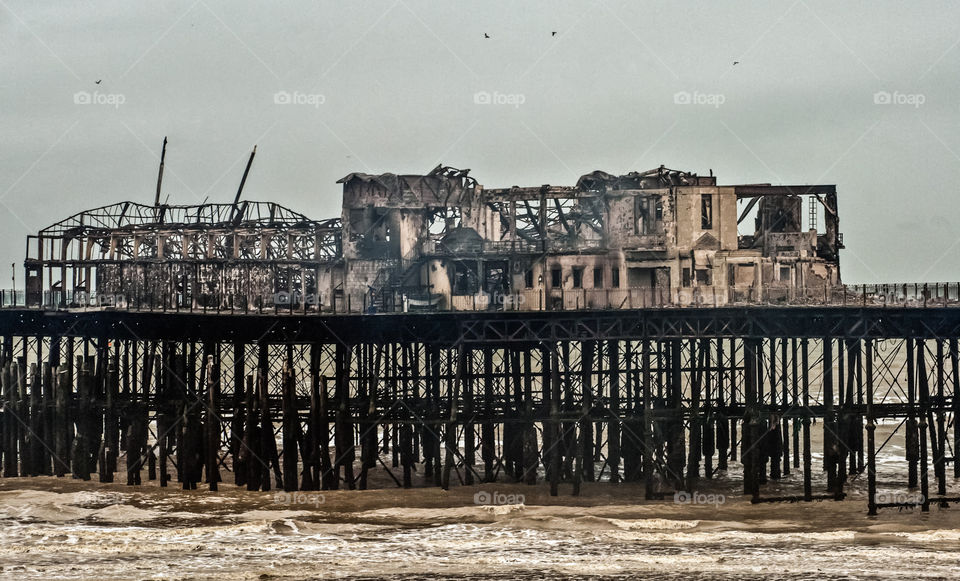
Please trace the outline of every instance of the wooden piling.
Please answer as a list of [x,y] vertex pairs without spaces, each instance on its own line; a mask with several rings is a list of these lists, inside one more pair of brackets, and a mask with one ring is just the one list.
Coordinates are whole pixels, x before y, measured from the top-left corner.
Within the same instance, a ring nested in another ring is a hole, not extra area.
[[642,383],[643,394],[642,399],[642,425],[643,431],[642,454],[642,467],[645,485],[645,500],[651,500],[655,497],[653,467],[653,427],[652,406],[653,400],[652,396],[651,349],[650,338],[644,337],[642,341],[641,360],[641,366],[643,378]]
[[299,419],[297,409],[296,389],[293,368],[293,361],[292,346],[287,345],[287,359],[284,365],[282,377],[282,430],[283,452],[283,486],[285,492],[297,491],[299,482],[298,431]]
[[921,508],[922,512],[929,512],[929,487],[927,430],[928,424],[929,398],[929,388],[926,364],[925,350],[925,343],[922,339],[916,341],[917,357],[917,372],[919,379],[919,420],[918,429],[920,465],[920,481],[922,501]]
[[906,430],[905,439],[906,456],[908,463],[908,488],[914,488],[918,487],[918,468],[919,456],[918,429],[916,403],[916,378],[915,345],[914,339],[908,338],[906,342],[907,346],[907,373],[908,379],[907,394],[908,414],[905,426]]
[[804,501],[812,501],[812,461],[811,438],[811,423],[812,413],[810,409],[809,378],[809,344],[807,338],[803,338],[800,343],[802,376],[801,378],[802,394],[803,467],[803,479]]
[[229,449],[233,464],[234,482],[237,487],[246,487],[247,470],[245,462],[249,455],[244,452],[245,438],[245,430],[247,423],[247,416],[250,412],[246,395],[245,370],[245,345],[240,342],[233,342],[231,352],[233,360],[232,383],[233,394],[232,403],[233,412],[230,427],[230,444]]
[[556,346],[544,349],[543,358],[548,363],[544,366],[546,378],[544,382],[545,389],[549,394],[548,400],[550,419],[548,423],[548,429],[550,436],[549,440],[545,439],[544,445],[549,447],[545,449],[545,456],[550,459],[547,476],[550,484],[550,496],[558,496],[559,488],[561,465],[561,435],[560,412],[561,383],[559,371],[559,359]]
[[214,348],[207,347],[206,382],[205,390],[206,400],[206,415],[204,424],[206,431],[205,438],[206,442],[205,465],[206,481],[211,491],[218,491],[220,479],[219,463],[221,444],[220,429],[221,425],[219,412],[220,408],[220,368],[219,345]]
[[827,472],[827,491],[836,494],[839,489],[837,427],[834,405],[833,343],[832,337],[823,337],[823,353],[822,362],[824,421],[823,419],[824,468]]
[[607,349],[610,372],[608,407],[608,423],[607,436],[608,462],[610,473],[610,482],[615,483],[620,482],[621,444],[621,373],[620,342],[615,340],[608,340]]
[[865,372],[867,407],[866,429],[867,441],[867,465],[868,487],[868,515],[875,516],[877,511],[876,448],[875,436],[876,426],[876,419],[874,405],[873,349],[873,340],[868,338],[864,340],[865,354]]

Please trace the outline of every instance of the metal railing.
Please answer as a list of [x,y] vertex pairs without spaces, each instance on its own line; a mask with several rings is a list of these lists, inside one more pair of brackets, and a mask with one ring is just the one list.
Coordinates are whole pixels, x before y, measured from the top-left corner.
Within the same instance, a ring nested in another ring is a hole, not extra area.
[[581,289],[526,289],[505,293],[481,293],[462,295],[428,295],[418,291],[387,291],[375,294],[361,292],[347,293],[340,291],[308,294],[281,292],[265,295],[248,296],[235,293],[203,293],[193,296],[183,293],[156,293],[147,291],[125,294],[88,293],[84,291],[45,291],[41,293],[26,293],[22,290],[0,290],[0,304],[4,308],[27,308],[89,311],[102,310],[221,313],[230,314],[369,314],[395,312],[440,311],[552,311],[663,308],[695,308],[757,306],[796,306],[903,307],[924,308],[960,306],[960,283],[891,283],[881,284],[798,287],[779,285],[732,287],[689,287],[670,289],[648,288]]

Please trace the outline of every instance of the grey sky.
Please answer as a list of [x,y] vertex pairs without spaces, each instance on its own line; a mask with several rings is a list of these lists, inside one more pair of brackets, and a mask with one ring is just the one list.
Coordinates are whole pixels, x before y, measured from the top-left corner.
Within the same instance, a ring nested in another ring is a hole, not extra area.
[[[960,2],[619,2],[424,2],[413,0],[374,2],[123,1],[42,3],[0,0],[0,256],[1,264],[17,263],[20,289],[25,235],[78,211],[126,199],[152,203],[161,140],[170,137],[163,191],[171,204],[232,200],[252,144],[259,149],[245,192],[246,199],[274,200],[317,219],[339,215],[340,189],[334,181],[352,171],[425,172],[440,162],[469,169],[485,187],[574,183],[579,175],[597,169],[618,173],[666,166],[705,174],[712,168],[722,183],[837,183],[846,250],[840,255],[844,282],[960,281],[960,237],[957,196],[960,165]],[[123,104],[75,104],[75,93],[84,91],[99,101],[123,100]],[[483,91],[511,104],[477,104],[476,94]],[[676,104],[678,92],[712,104]],[[280,90],[305,103],[276,104]],[[891,104],[874,103],[877,91],[890,93]]]

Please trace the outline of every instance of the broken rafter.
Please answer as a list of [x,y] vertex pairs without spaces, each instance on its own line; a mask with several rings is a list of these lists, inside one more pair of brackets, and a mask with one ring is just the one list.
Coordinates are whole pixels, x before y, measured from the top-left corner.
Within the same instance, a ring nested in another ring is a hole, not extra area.
[[158,173],[158,174],[154,207],[160,207],[160,200],[162,181],[164,169],[166,148],[167,146],[167,137],[164,137]]
[[245,183],[252,165],[256,152],[256,144],[254,146],[247,163],[232,206],[231,218],[230,221],[234,222],[236,218],[237,209]]
[[571,237],[575,237],[577,233],[575,229],[571,227],[565,216],[561,202],[559,198],[554,198],[554,202],[557,214],[558,220],[560,223]]

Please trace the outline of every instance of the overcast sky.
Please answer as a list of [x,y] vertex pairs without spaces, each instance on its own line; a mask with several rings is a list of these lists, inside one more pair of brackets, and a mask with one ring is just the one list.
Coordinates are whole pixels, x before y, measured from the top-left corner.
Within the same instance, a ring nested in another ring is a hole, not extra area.
[[259,148],[244,194],[246,199],[276,201],[317,219],[339,215],[341,190],[335,181],[352,171],[422,173],[440,163],[468,169],[485,186],[573,185],[580,175],[599,168],[614,174],[665,166],[705,174],[712,168],[722,183],[836,183],[846,247],[840,260],[844,282],[960,281],[960,27],[960,2],[844,2],[811,0],[712,2],[537,2],[388,0],[383,2],[115,1],[83,2],[0,1],[0,257],[9,288],[9,263],[17,262],[17,286],[22,289],[24,237],[75,212],[123,200],[152,203],[161,141],[169,136],[164,192],[171,204],[232,201],[252,145]]

